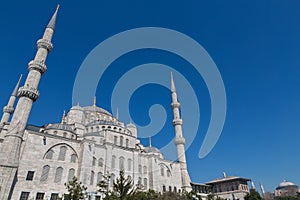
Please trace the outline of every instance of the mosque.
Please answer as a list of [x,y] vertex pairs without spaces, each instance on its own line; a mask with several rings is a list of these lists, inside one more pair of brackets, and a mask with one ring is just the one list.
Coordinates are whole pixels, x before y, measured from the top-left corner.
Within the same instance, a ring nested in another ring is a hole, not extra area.
[[177,161],[172,161],[165,159],[162,153],[150,143],[147,147],[139,143],[137,127],[133,123],[125,124],[106,110],[97,106],[95,97],[93,105],[87,106],[75,105],[68,112],[63,114],[61,122],[49,123],[42,126],[27,125],[33,104],[39,97],[38,87],[42,76],[46,71],[46,58],[53,48],[52,39],[54,32],[58,10],[58,6],[44,31],[42,38],[37,41],[37,51],[34,59],[28,63],[28,73],[24,84],[21,88],[21,76],[14,89],[7,104],[3,109],[3,113],[0,124],[0,200],[18,199],[23,200],[34,199],[39,200],[46,199],[55,200],[63,194],[67,192],[64,184],[69,181],[75,176],[87,187],[88,196],[90,200],[100,200],[101,196],[97,191],[97,183],[105,176],[110,176],[110,189],[113,181],[118,175],[120,170],[124,170],[126,176],[130,176],[135,185],[145,190],[151,189],[160,192],[170,191],[179,193],[193,190],[205,198],[208,194],[213,193],[225,199],[237,199],[242,200],[249,191],[248,184],[249,179],[233,176],[226,176],[226,174],[221,178],[213,180],[204,184],[192,183],[188,173],[184,146],[185,142],[182,131],[182,120],[180,114],[180,104],[177,99],[176,87],[171,74],[171,106],[174,118],[172,122],[175,136],[174,142],[177,150]]

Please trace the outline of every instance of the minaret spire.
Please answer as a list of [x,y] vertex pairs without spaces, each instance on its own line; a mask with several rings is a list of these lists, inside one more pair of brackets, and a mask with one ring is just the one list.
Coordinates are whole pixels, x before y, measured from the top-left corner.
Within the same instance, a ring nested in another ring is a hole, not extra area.
[[178,158],[178,162],[180,163],[181,171],[182,185],[182,189],[187,191],[191,191],[191,182],[187,169],[186,159],[185,152],[184,143],[185,145],[185,138],[183,137],[182,130],[182,120],[180,117],[180,110],[179,112],[180,107],[180,103],[178,102],[176,90],[174,82],[172,72],[171,75],[171,91],[172,101],[171,105],[173,112],[174,119],[173,120],[173,124],[175,131],[175,141],[174,141],[176,146]]
[[38,86],[42,75],[47,69],[45,63],[48,53],[52,50],[53,46],[51,42],[54,32],[54,28],[58,10],[58,6],[44,32],[43,37],[37,41],[37,51],[35,56],[33,60],[29,62],[28,67],[29,72],[28,73],[24,86],[19,89],[18,94],[19,100],[16,107],[6,134],[2,144],[0,146],[0,175],[1,173],[0,182],[0,200],[6,200],[11,199],[11,192],[16,182],[15,179],[17,174],[17,170],[19,165],[20,153],[21,146],[25,129],[31,110],[33,102],[37,100],[39,96]]
[[149,140],[149,147],[152,147],[152,139],[150,135]]
[[58,4],[56,8],[56,11],[54,13],[47,26],[47,28],[52,28],[50,29],[55,30],[56,21],[57,15],[60,5]]
[[66,119],[64,118],[66,118],[66,114],[65,109],[62,116],[61,124],[65,124],[66,123]]
[[14,106],[17,95],[18,90],[20,85],[20,82],[22,78],[22,74],[21,74],[19,79],[13,91],[12,92],[7,105],[3,108],[3,113],[0,124],[0,132],[1,132],[4,126],[8,121],[10,117],[14,110]]

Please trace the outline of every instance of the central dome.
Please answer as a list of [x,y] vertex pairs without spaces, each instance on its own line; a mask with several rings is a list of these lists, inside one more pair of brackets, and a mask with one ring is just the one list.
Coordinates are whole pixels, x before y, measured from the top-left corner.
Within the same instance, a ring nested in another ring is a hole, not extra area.
[[102,113],[107,115],[112,116],[112,114],[106,110],[102,108],[95,106],[87,106],[83,107],[84,112],[85,111],[96,112]]

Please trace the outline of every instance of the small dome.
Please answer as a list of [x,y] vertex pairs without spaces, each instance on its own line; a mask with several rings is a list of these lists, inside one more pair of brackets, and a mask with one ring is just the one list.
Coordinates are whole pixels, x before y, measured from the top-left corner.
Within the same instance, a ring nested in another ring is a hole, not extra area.
[[83,108],[78,105],[74,106],[69,110],[83,110]]
[[282,188],[290,186],[296,186],[294,183],[286,181],[285,179],[284,181],[279,184],[277,188]]
[[125,126],[128,128],[132,128],[130,127],[135,128],[137,127],[132,123],[131,122]]
[[155,147],[149,146],[151,147],[145,147],[145,152],[148,153],[157,153],[161,154],[160,150]]
[[85,106],[87,107],[83,107],[84,111],[98,112],[101,113],[111,116],[112,116],[112,114],[104,109],[96,106]]

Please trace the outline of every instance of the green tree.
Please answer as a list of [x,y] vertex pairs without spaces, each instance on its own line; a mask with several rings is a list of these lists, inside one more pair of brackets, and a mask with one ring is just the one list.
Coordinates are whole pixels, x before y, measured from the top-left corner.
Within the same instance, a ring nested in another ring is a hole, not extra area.
[[86,193],[87,187],[85,187],[81,182],[80,183],[76,177],[73,177],[73,179],[67,183],[65,183],[66,189],[68,190],[68,194],[63,194],[64,200],[80,200],[84,199]]
[[250,189],[250,193],[247,194],[244,199],[247,200],[263,200],[263,199],[258,192],[254,189]]

